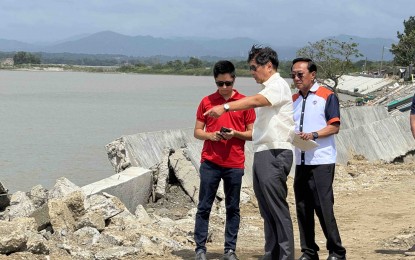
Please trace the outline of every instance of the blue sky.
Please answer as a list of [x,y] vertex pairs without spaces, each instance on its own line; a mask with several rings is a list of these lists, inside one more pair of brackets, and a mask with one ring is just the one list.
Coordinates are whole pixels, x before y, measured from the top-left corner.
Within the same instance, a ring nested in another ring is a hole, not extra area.
[[101,31],[108,30],[132,36],[147,35],[166,38],[177,37],[199,37],[220,38],[249,37],[264,43],[271,43],[282,46],[289,45],[301,46],[328,36],[344,34],[363,37],[396,39],[396,31],[403,31],[403,21],[408,19],[411,15],[415,16],[415,0],[316,0],[312,1],[304,0],[292,1],[284,0],[181,0],[37,0],[0,0],[0,39],[5,39],[32,42],[58,41],[77,35],[95,33]]

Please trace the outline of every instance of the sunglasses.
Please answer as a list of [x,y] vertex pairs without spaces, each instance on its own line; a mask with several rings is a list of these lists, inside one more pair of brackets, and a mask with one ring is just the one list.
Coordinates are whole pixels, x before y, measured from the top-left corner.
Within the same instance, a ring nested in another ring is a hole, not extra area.
[[292,79],[295,79],[296,75],[299,79],[302,79],[304,75],[304,73],[299,72],[297,73],[291,73],[290,75]]
[[216,85],[219,87],[223,87],[221,86],[226,85],[228,87],[233,85],[234,81],[216,81]]
[[260,67],[260,65],[256,66],[254,65],[250,65],[249,70],[252,71],[257,71],[258,67]]

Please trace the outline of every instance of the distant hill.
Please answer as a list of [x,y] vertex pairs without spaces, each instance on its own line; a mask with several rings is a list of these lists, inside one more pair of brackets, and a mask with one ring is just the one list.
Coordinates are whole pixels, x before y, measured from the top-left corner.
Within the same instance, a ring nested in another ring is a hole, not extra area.
[[[165,56],[168,57],[203,57],[207,56],[228,58],[229,57],[239,57],[245,59],[249,50],[253,44],[267,45],[276,49],[281,60],[290,60],[294,58],[298,47],[286,46],[278,46],[268,43],[262,43],[250,38],[240,37],[241,38],[223,39],[199,38],[158,38],[150,36],[129,36],[110,31],[103,31],[93,34],[80,36],[64,40],[49,44],[44,43],[40,44],[34,44],[26,43],[10,40],[0,39],[0,51],[8,52],[13,51],[24,51],[54,53],[102,54],[110,54],[137,57]],[[359,48],[362,54],[370,60],[380,60],[383,46],[390,47],[394,41],[389,39],[379,39],[363,38],[354,36],[340,35],[333,38],[348,42],[351,37],[354,42],[359,43]],[[384,60],[391,60],[392,56],[385,47]]]
[[9,52],[21,50],[28,51],[35,51],[37,46],[30,44],[18,41],[12,40],[0,39],[0,51],[7,52]]
[[345,35],[338,35],[340,36],[330,37],[341,41],[348,42],[351,38],[353,42],[359,43],[358,48],[363,55],[362,59],[365,59],[367,57],[368,60],[376,60],[378,61],[382,59],[382,48],[383,50],[383,60],[393,60],[393,55],[389,50],[392,44],[396,44],[398,42],[392,39],[376,38],[364,38],[355,36]]

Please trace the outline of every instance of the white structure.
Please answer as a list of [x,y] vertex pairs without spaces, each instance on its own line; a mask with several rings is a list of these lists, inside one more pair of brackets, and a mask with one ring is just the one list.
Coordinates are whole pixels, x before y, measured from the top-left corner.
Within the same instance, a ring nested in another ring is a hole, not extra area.
[[339,82],[337,88],[341,93],[355,94],[366,95],[377,90],[387,86],[392,85],[395,81],[388,78],[377,78],[362,76],[354,76],[344,75],[339,78]]

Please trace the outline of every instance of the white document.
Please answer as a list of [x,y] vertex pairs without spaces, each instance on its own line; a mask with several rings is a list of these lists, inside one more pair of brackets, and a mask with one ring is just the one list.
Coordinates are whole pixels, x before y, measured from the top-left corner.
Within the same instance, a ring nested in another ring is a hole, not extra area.
[[300,138],[297,134],[296,134],[295,133],[293,142],[292,144],[296,147],[302,151],[306,151],[317,147],[320,145],[318,143],[312,140],[304,140]]

